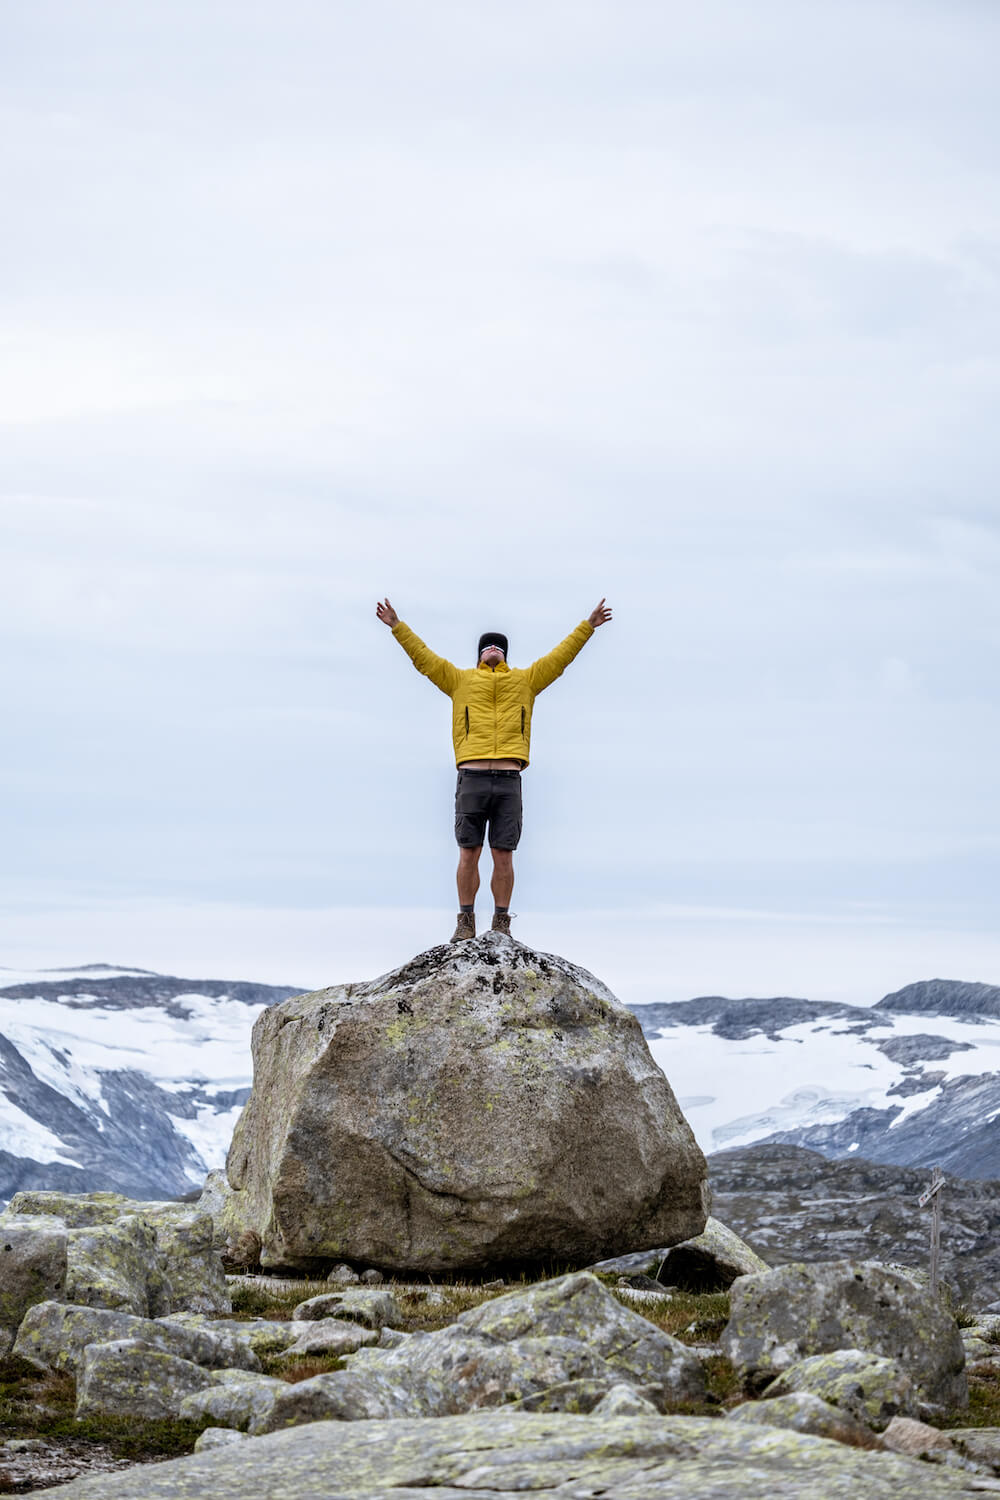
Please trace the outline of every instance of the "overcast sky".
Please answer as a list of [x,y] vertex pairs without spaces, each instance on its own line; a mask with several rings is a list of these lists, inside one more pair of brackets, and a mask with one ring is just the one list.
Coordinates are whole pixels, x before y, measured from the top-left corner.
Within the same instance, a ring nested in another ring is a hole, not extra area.
[[933,973],[1000,983],[998,781],[1000,282],[1000,12],[992,0],[644,2],[335,0],[11,0],[0,9],[2,164],[0,435],[1,964],[111,962],[311,984],[366,977],[449,935],[454,914],[450,709],[374,618],[382,594],[439,653],[471,664],[480,630],[505,630],[515,666],[548,651],[606,594],[616,616],[536,706],[515,897],[516,933],[590,965],[631,999],[792,990],[861,999]]

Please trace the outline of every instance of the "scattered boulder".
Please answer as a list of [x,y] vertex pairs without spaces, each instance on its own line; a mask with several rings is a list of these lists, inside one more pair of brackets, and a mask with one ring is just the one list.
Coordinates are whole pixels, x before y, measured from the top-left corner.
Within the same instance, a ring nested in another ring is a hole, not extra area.
[[657,1273],[657,1280],[694,1292],[710,1292],[728,1289],[738,1277],[766,1272],[770,1267],[738,1235],[715,1218],[709,1217],[703,1233],[668,1249]]
[[74,1304],[126,1310],[138,1316],[157,1317],[180,1310],[221,1314],[232,1310],[220,1256],[213,1243],[213,1219],[190,1204],[130,1200],[117,1193],[72,1194],[54,1191],[24,1191],[15,1195],[10,1209],[43,1224],[62,1222],[68,1229],[65,1297]]
[[622,1306],[593,1275],[582,1271],[501,1296],[459,1316],[458,1325],[506,1341],[547,1334],[564,1336],[584,1343],[602,1358],[616,1379],[661,1388],[669,1402],[698,1401],[704,1398],[705,1382],[701,1362],[683,1343],[658,1329],[644,1317]]
[[110,1414],[151,1419],[175,1418],[183,1397],[215,1384],[213,1375],[202,1367],[135,1339],[88,1345],[84,1350],[77,1380],[76,1416],[80,1418],[98,1414]]
[[934,1297],[905,1277],[868,1263],[840,1261],[810,1264],[794,1263],[762,1274],[739,1278],[731,1287],[731,1317],[719,1343],[746,1384],[756,1388],[804,1358],[841,1349],[858,1349],[894,1360],[908,1373],[921,1400],[933,1406],[966,1406],[968,1399],[962,1343],[958,1328]]
[[155,1232],[147,1222],[129,1214],[113,1224],[104,1223],[68,1230],[68,1265],[65,1292],[66,1300],[75,1305],[122,1311],[142,1317],[159,1316],[170,1311],[168,1290],[158,1255]]
[[140,1341],[145,1345],[208,1368],[237,1368],[259,1372],[260,1363],[250,1344],[216,1323],[207,1327],[188,1327],[169,1321],[149,1320],[114,1311],[49,1302],[31,1307],[20,1325],[13,1353],[38,1369],[77,1373],[88,1345],[125,1340]]
[[293,1315],[294,1320],[346,1319],[377,1331],[387,1325],[392,1326],[400,1320],[400,1311],[392,1292],[358,1288],[320,1295],[307,1299],[295,1307]]
[[334,1266],[329,1272],[327,1278],[329,1283],[341,1286],[351,1286],[360,1284],[361,1277],[349,1265],[341,1263]]
[[728,1414],[731,1421],[776,1427],[825,1438],[856,1448],[875,1450],[882,1449],[882,1442],[869,1427],[844,1410],[839,1409],[810,1392],[797,1391],[766,1400],[745,1402]]
[[707,1214],[706,1165],[666,1079],[653,1060],[636,1019],[597,979],[562,958],[536,952],[509,938],[490,934],[462,944],[440,946],[371,983],[334,987],[274,1005],[259,1017],[253,1032],[254,1086],[236,1130],[227,1164],[228,1180],[239,1201],[224,1208],[231,1222],[261,1235],[263,1266],[321,1270],[338,1260],[399,1271],[473,1270],[508,1262],[585,1261],[647,1245],[671,1245],[703,1231]]
[[331,1318],[309,1322],[298,1338],[283,1351],[288,1357],[312,1355],[336,1356],[354,1353],[361,1347],[378,1343],[380,1334],[360,1324]]
[[653,1286],[676,1287],[698,1293],[726,1290],[738,1276],[766,1271],[770,1267],[742,1239],[718,1220],[710,1216],[702,1233],[674,1246],[632,1253],[599,1261],[587,1269],[594,1272],[626,1275],[632,1278],[648,1278]]
[[63,1294],[67,1275],[67,1229],[58,1220],[39,1223],[36,1219],[11,1213],[0,1215],[0,1359],[10,1351],[20,1324],[28,1308]]
[[349,1357],[348,1368],[300,1382],[277,1399],[270,1413],[250,1430],[267,1431],[324,1419],[354,1420],[412,1415],[439,1417],[485,1407],[518,1404],[522,1410],[555,1409],[590,1410],[617,1384],[635,1385],[659,1408],[704,1399],[705,1379],[700,1359],[685,1346],[618,1302],[593,1275],[578,1273],[513,1292],[461,1315],[454,1324],[420,1337],[412,1336],[391,1347],[365,1347]]
[[859,1350],[838,1350],[828,1354],[809,1357],[794,1365],[770,1383],[762,1393],[762,1401],[781,1399],[794,1393],[808,1393],[849,1414],[858,1422],[875,1431],[883,1431],[897,1415],[914,1416],[918,1404],[912,1380],[894,1361]]
[[285,1381],[262,1375],[248,1375],[235,1371],[226,1371],[215,1377],[215,1382],[182,1397],[178,1403],[176,1413],[179,1417],[197,1421],[208,1417],[225,1429],[232,1428],[245,1432],[253,1422],[261,1422],[279,1396],[289,1389]]

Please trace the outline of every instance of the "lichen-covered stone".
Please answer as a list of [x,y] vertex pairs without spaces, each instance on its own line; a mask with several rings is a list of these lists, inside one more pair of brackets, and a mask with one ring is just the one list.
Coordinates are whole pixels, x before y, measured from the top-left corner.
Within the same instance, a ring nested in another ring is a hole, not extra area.
[[227,1371],[218,1373],[213,1384],[186,1396],[179,1403],[176,1414],[182,1418],[196,1420],[208,1417],[221,1426],[246,1431],[254,1421],[262,1421],[273,1405],[277,1397],[289,1389],[284,1381],[261,1375],[248,1375],[243,1372]]
[[431,1388],[425,1391],[415,1380],[388,1376],[384,1372],[346,1369],[316,1376],[289,1386],[285,1393],[278,1395],[269,1411],[251,1421],[249,1430],[253,1436],[319,1422],[348,1422],[384,1418],[399,1418],[416,1412],[422,1415],[437,1415],[431,1409],[439,1398],[438,1390]]
[[307,1321],[334,1318],[345,1319],[377,1331],[386,1326],[393,1326],[400,1321],[400,1310],[391,1291],[348,1287],[341,1291],[322,1294],[308,1299],[297,1305],[293,1312],[293,1319]]
[[21,1322],[13,1352],[38,1369],[77,1372],[87,1345],[122,1340],[140,1340],[147,1345],[208,1368],[238,1368],[259,1372],[260,1364],[248,1341],[236,1337],[225,1327],[202,1328],[186,1327],[167,1321],[150,1320],[115,1311],[48,1302],[32,1307]]
[[881,1449],[882,1443],[869,1426],[859,1421],[846,1410],[841,1410],[809,1392],[801,1391],[778,1396],[772,1399],[746,1402],[729,1413],[729,1420],[778,1427],[829,1439],[853,1447],[872,1450]]
[[907,1278],[870,1263],[841,1261],[786,1265],[766,1273],[736,1279],[731,1289],[731,1317],[719,1343],[745,1382],[758,1387],[806,1357],[842,1349],[858,1349],[894,1360],[908,1373],[921,1400],[936,1406],[964,1406],[968,1399],[962,1343],[957,1326],[935,1298]]
[[9,1212],[0,1216],[0,1359],[8,1353],[24,1315],[34,1305],[63,1295],[67,1271],[67,1231],[65,1225],[55,1220],[43,1221]]
[[65,1290],[66,1301],[76,1305],[122,1311],[144,1317],[169,1311],[154,1232],[151,1226],[137,1216],[127,1215],[110,1224],[105,1222],[69,1230],[67,1240],[68,1263]]
[[161,1271],[166,1281],[165,1306],[156,1315],[184,1310],[209,1314],[231,1313],[232,1306],[221,1258],[213,1245],[213,1220],[190,1204],[145,1204],[142,1218],[154,1228]]
[[305,1330],[284,1352],[287,1357],[313,1355],[323,1355],[332,1356],[352,1354],[364,1346],[378,1343],[379,1335],[372,1329],[338,1319],[323,1319],[308,1323]]
[[211,1427],[205,1429],[196,1440],[194,1446],[194,1453],[200,1453],[212,1449],[228,1447],[235,1443],[245,1440],[247,1436],[245,1432],[223,1427]]
[[839,1350],[823,1355],[811,1356],[789,1368],[768,1385],[762,1394],[764,1401],[799,1392],[807,1392],[850,1414],[873,1431],[882,1431],[896,1415],[914,1416],[918,1409],[918,1398],[910,1377],[895,1361],[859,1350]]
[[32,1216],[49,1216],[61,1219],[68,1228],[74,1228],[113,1224],[126,1213],[135,1211],[139,1204],[121,1194],[110,1192],[79,1194],[49,1190],[25,1190],[15,1194],[9,1205],[9,1212]]
[[[527,1412],[563,1412],[579,1414],[593,1411],[612,1387],[607,1379],[580,1378],[562,1382],[505,1404],[505,1410]],[[656,1410],[647,1403],[647,1409]]]
[[639,1388],[624,1384],[616,1384],[610,1388],[593,1409],[593,1414],[598,1417],[625,1416],[637,1416],[657,1413],[658,1408],[654,1401]]
[[242,1343],[256,1355],[262,1357],[283,1353],[314,1325],[301,1320],[241,1319],[210,1319],[200,1318],[195,1322],[186,1317],[172,1316],[161,1321],[177,1326],[202,1328]]
[[220,1255],[213,1246],[213,1218],[192,1205],[169,1202],[132,1200],[115,1193],[72,1194],[52,1191],[25,1191],[14,1196],[19,1212],[41,1220],[60,1219],[70,1228],[66,1297],[74,1303],[124,1309],[137,1315],[157,1317],[178,1310],[218,1313],[232,1311]]
[[525,1493],[545,1495],[545,1500],[577,1500],[601,1495],[619,1500],[743,1500],[752,1495],[774,1500],[940,1500],[982,1490],[997,1481],[920,1464],[895,1454],[865,1452],[792,1431],[697,1417],[512,1414],[491,1410],[439,1421],[409,1420],[318,1423],[164,1463],[140,1466],[118,1476],[101,1475],[64,1486],[58,1500],[247,1500],[252,1495],[273,1500],[473,1500],[524,1500]]
[[668,1402],[699,1401],[705,1396],[705,1379],[700,1361],[683,1343],[658,1329],[644,1317],[621,1305],[595,1277],[582,1271],[503,1295],[461,1315],[458,1324],[508,1342],[531,1335],[555,1334],[582,1341],[605,1361],[614,1379],[661,1387]]
[[227,1158],[228,1181],[243,1201],[226,1212],[262,1237],[262,1265],[319,1269],[338,1259],[399,1271],[483,1268],[505,1261],[584,1260],[648,1245],[669,1245],[703,1231],[708,1204],[705,1162],[664,1075],[651,1057],[637,1020],[597,979],[563,959],[536,952],[509,938],[492,934],[461,944],[440,946],[371,983],[329,988],[270,1007],[256,1022],[253,1034],[254,1085]]
[[107,1414],[153,1419],[176,1418],[185,1396],[215,1384],[213,1374],[199,1366],[134,1339],[125,1339],[107,1343],[88,1345],[84,1350],[78,1373],[76,1411],[77,1418]]

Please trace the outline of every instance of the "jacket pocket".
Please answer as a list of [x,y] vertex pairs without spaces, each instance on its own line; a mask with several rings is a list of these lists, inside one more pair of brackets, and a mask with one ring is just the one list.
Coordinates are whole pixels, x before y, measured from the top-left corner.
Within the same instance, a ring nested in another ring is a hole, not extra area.
[[468,738],[470,730],[470,718],[468,705],[466,705],[464,710],[465,726],[465,737]]
[[523,738],[525,734],[526,710],[523,705],[521,708],[521,734]]

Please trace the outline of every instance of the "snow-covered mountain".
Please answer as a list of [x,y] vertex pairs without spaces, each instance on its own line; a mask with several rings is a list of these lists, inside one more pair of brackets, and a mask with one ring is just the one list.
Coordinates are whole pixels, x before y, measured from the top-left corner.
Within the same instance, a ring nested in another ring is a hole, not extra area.
[[[717,997],[633,1008],[705,1151],[714,1152],[766,1141],[805,1146],[832,1158],[856,1155],[875,1162],[944,1167],[950,1174],[1000,1179],[1000,987],[935,980],[911,985],[869,1007],[786,998],[736,1000]],[[250,1030],[264,1007],[300,992],[301,988],[184,979],[96,964],[78,970],[21,973],[0,969],[0,1201],[20,1188],[115,1189],[139,1197],[181,1196],[200,1187],[207,1170],[221,1165],[251,1080]]]
[[61,1188],[72,1191],[115,1190],[140,1198],[179,1197],[201,1185],[208,1169],[222,1165],[235,1122],[249,1091],[251,1072],[249,1044],[252,1024],[266,1006],[300,992],[300,988],[177,979],[139,970],[92,964],[81,969],[26,974],[0,968],[0,1201],[22,1188]]
[[1000,1178],[1000,987],[943,980],[915,982],[868,1007],[786,998],[735,1000],[711,996],[673,1004],[636,1007],[654,1055],[667,1075],[704,1150],[711,1152],[764,1141],[808,1147],[832,1158],[856,1154],[873,1162],[940,1167],[966,1178]]

